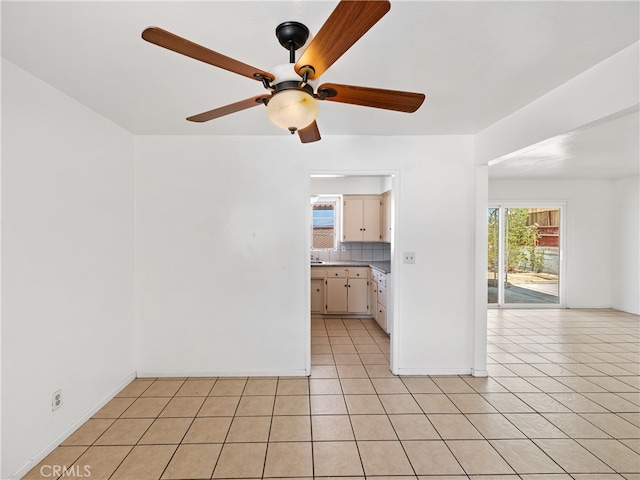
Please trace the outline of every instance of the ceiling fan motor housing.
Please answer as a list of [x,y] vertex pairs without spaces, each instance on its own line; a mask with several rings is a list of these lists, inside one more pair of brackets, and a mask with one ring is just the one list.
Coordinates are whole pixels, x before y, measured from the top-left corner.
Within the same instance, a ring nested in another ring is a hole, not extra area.
[[318,84],[318,80],[308,80],[306,87],[300,87],[302,80],[301,76],[295,71],[293,64],[288,63],[278,65],[270,69],[270,73],[274,75],[275,79],[271,82],[271,86],[275,88],[275,91],[279,91],[288,88],[303,88],[308,91],[307,86],[311,86],[311,93],[313,94]]

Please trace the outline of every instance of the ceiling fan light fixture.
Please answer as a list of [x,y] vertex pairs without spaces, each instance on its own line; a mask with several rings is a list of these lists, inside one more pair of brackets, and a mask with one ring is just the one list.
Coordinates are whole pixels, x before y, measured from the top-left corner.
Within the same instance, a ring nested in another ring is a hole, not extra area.
[[318,113],[318,102],[309,92],[303,89],[291,88],[274,93],[267,103],[267,114],[270,120],[277,126],[293,133],[306,127],[315,121]]

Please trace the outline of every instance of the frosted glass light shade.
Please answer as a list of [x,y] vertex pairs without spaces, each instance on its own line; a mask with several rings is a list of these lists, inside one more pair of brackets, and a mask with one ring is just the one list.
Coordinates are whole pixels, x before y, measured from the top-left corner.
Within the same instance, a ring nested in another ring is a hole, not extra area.
[[267,104],[267,115],[272,122],[279,127],[292,132],[307,127],[316,119],[318,111],[318,104],[315,98],[309,93],[303,90],[293,89],[287,89],[274,94]]

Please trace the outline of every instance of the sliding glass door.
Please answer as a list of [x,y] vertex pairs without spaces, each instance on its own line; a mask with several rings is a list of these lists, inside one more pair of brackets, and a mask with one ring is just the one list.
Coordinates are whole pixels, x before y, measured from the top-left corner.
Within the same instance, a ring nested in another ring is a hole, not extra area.
[[561,299],[560,276],[562,269],[561,214],[562,206],[493,206],[488,209],[488,267],[487,278],[488,304],[495,306],[563,306]]

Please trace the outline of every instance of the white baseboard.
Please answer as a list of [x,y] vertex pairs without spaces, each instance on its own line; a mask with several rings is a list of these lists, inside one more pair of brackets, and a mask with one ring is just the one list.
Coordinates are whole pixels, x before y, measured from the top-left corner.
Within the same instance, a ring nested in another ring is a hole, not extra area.
[[137,378],[167,378],[172,377],[176,378],[193,377],[276,377],[299,376],[309,376],[309,372],[303,369],[294,369],[292,370],[270,371],[239,371],[235,372],[223,371],[209,371],[205,372],[201,371],[169,371],[163,370],[159,371],[151,370],[147,371],[143,370],[137,372]]
[[488,377],[489,375],[487,370],[478,370],[472,369],[471,374],[472,376],[477,377]]
[[100,401],[71,425],[66,429],[45,447],[41,450],[24,465],[10,475],[6,480],[19,479],[29,471],[39,463],[82,425],[88,420],[111,400],[130,383],[136,378],[136,373],[134,372],[129,375],[114,389]]
[[440,376],[463,375],[471,375],[472,371],[471,369],[419,369],[401,368],[397,370],[397,375],[406,376]]

